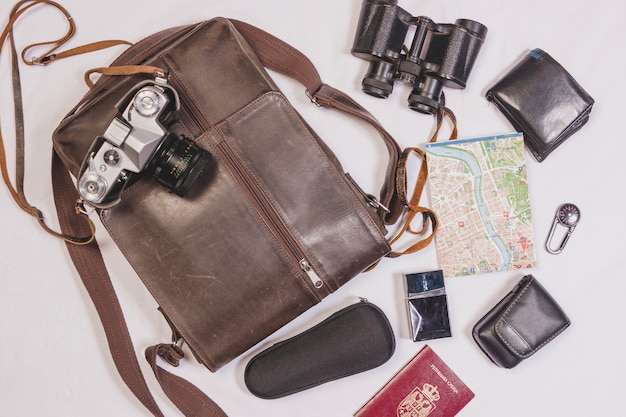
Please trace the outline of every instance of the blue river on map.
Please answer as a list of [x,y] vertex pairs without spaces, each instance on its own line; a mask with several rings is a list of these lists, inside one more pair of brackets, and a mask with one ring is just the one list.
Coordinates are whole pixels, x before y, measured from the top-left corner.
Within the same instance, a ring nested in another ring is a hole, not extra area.
[[428,152],[437,156],[455,159],[461,161],[470,169],[475,181],[474,193],[478,209],[486,229],[490,237],[500,252],[502,257],[501,271],[508,270],[511,260],[511,256],[508,247],[501,237],[496,231],[491,221],[489,220],[490,214],[482,192],[483,186],[483,175],[478,163],[472,154],[464,150],[447,146],[429,146]]

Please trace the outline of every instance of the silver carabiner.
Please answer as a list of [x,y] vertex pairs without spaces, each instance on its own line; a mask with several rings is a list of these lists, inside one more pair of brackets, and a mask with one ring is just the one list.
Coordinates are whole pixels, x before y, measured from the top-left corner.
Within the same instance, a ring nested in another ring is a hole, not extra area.
[[[580,210],[576,205],[569,203],[560,205],[557,210],[554,221],[545,244],[546,250],[552,254],[557,254],[561,253],[580,219]],[[565,226],[567,230],[558,248],[553,250],[551,246],[551,241],[558,225]]]

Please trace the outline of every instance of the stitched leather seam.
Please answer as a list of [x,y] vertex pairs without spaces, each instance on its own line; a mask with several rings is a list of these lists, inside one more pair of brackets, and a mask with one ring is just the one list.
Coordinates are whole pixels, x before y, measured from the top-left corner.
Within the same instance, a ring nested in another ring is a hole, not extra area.
[[[569,321],[565,323],[562,327],[556,330],[550,337],[533,349],[533,348],[529,346],[531,349],[529,353],[525,354],[520,352],[507,342],[501,330],[502,326],[501,323],[507,323],[506,317],[512,309],[534,282],[534,278],[528,281],[528,283],[520,292],[520,293],[502,315],[496,323],[496,332],[500,338],[501,341],[515,354],[523,358],[528,358],[551,341],[569,326]],[[516,334],[520,334],[511,326],[510,326]],[[527,344],[524,339],[520,337]]]
[[527,357],[534,352],[531,347],[531,352],[528,354],[524,354],[516,350],[511,344],[507,342],[501,330],[502,326],[502,322],[506,322],[506,317],[523,295],[528,289],[532,283],[534,279],[531,279],[515,298],[508,307],[497,322],[496,327],[496,332],[500,338],[501,341],[514,353],[519,356],[523,357]]
[[[230,168],[226,164],[226,166],[231,176],[235,179],[235,183],[241,190],[241,194],[248,202],[248,206],[257,214],[257,218],[264,224],[266,229],[270,232],[270,235],[282,252],[287,263],[290,267],[294,275],[300,277],[303,284],[303,288],[313,296],[316,301],[320,301],[320,297],[308,286],[304,277],[302,277],[302,271],[296,267],[284,248],[284,246],[276,236],[271,226],[266,222],[264,218],[256,209],[247,192],[236,178],[235,174],[231,172]],[[256,179],[254,178],[255,182],[260,190],[263,192],[264,199],[275,207],[272,201],[268,198]],[[231,148],[230,151],[236,154],[238,159],[239,158],[234,149]],[[304,248],[300,248],[305,252]]]
[[[281,249],[291,267],[294,272],[294,275],[299,276],[304,284],[304,288],[319,302],[321,297],[315,293],[308,285],[302,275],[302,271],[296,268],[291,261],[281,242],[280,242],[272,231],[272,229],[254,207],[249,197],[239,182],[236,179],[235,182],[242,191],[241,193],[248,202],[249,206],[253,208],[259,218],[270,232],[271,235]],[[257,104],[267,94],[277,94],[271,91],[259,97],[230,116],[218,124],[215,124],[205,113],[204,109],[200,109],[201,113],[209,121],[215,131],[220,135],[224,140],[227,136],[222,129],[222,126],[228,123],[242,114],[246,113],[250,108],[254,108]],[[264,187],[261,186],[256,177],[252,176],[259,189],[263,192],[264,199],[273,206],[274,211],[278,212],[274,200],[267,197]],[[202,135],[199,139],[210,144],[209,135]],[[305,248],[299,245],[304,253],[307,260],[310,256]],[[235,153],[238,159],[241,159],[234,149],[226,143],[231,152]],[[228,170],[232,178],[236,178],[229,168]],[[180,82],[185,83],[179,78]]]
[[[338,178],[348,186],[348,189],[353,190],[346,181],[344,173],[338,170],[336,166],[328,158],[325,152],[322,150],[317,141],[311,134],[308,128],[303,123],[301,118],[282,93],[276,92],[281,100],[287,104],[287,109],[294,115],[296,120],[305,131],[306,131],[307,135],[318,149],[336,174]],[[385,236],[380,231],[371,218],[368,212],[363,209],[361,201],[356,196],[352,191],[353,200],[355,200],[356,205],[362,213],[366,213],[362,218],[369,223],[373,230],[377,231],[380,237],[385,241]]]
[[[532,347],[525,339],[517,330],[518,329],[514,328],[512,324],[508,322],[504,317],[502,320],[503,324],[504,323],[508,326],[524,345],[531,351],[532,351]],[[513,350],[515,350],[512,345],[505,341],[505,345],[506,344]],[[517,353],[521,355],[522,353],[516,351],[516,354]]]
[[[167,55],[163,55],[162,58],[169,68],[170,74],[174,74],[178,83],[183,87],[183,91],[178,93],[180,94],[182,93],[186,95],[190,98],[192,102],[196,103],[199,101],[193,92],[178,71],[176,71],[173,67],[171,59]],[[199,106],[197,108],[201,113],[208,125],[212,127],[216,124],[209,116],[204,109]]]
[[[291,113],[295,120],[306,133],[306,134],[314,145],[336,174],[338,178],[348,185],[348,189],[352,190],[352,188],[347,184],[343,173],[339,171],[335,165],[328,157],[323,149],[319,145],[316,139],[312,135],[309,128],[305,125],[304,125],[300,116],[282,93],[278,91],[269,91],[226,119],[219,125],[221,125],[225,122],[229,122],[233,119],[248,111],[252,107],[256,106],[259,101],[263,100],[263,96],[275,96],[281,100],[286,105],[286,109]],[[365,220],[369,222],[373,229],[378,231],[380,237],[385,238],[371,218],[368,212],[366,213]],[[352,192],[352,195],[356,201],[356,206],[362,209],[360,200]]]

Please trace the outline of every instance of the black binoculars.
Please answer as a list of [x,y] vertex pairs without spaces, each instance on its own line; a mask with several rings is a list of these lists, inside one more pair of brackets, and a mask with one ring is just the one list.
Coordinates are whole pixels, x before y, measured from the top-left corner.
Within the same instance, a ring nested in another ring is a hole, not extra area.
[[[399,80],[413,86],[408,102],[411,109],[426,114],[435,114],[442,108],[442,86],[460,89],[465,88],[470,73],[487,34],[487,27],[480,23],[466,19],[459,19],[453,24],[437,24],[425,16],[414,17],[397,5],[397,0],[364,0],[351,54],[371,62],[362,84],[363,91],[375,97],[386,98],[391,94],[395,80]],[[404,47],[407,34],[412,25],[415,29],[410,49]]]

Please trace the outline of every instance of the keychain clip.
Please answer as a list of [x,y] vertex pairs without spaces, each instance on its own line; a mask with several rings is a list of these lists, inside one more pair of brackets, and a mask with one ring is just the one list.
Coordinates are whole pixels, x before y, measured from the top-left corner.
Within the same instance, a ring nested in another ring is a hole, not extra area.
[[[550,231],[545,246],[547,251],[552,254],[557,254],[561,253],[580,219],[580,210],[576,205],[569,203],[565,203],[558,208]],[[551,245],[551,241],[558,225],[564,226],[568,229],[557,249],[552,249]]]

